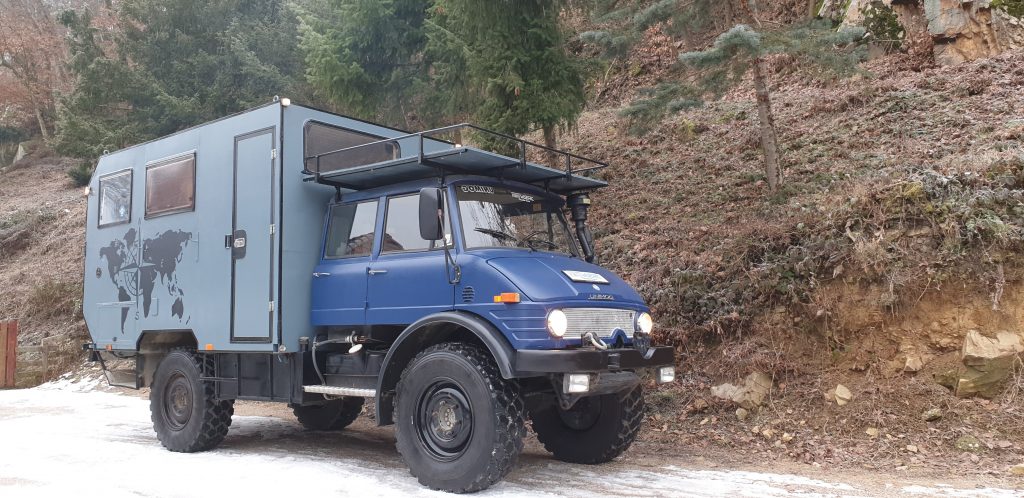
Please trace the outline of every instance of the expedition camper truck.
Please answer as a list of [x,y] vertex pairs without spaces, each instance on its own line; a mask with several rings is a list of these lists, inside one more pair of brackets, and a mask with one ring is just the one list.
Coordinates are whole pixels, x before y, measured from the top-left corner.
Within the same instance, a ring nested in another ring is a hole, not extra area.
[[[276,99],[271,104],[100,157],[89,188],[83,310],[93,341],[85,346],[112,384],[150,389],[151,414],[158,440],[170,451],[195,452],[214,448],[227,436],[235,399],[288,402],[302,425],[311,430],[340,430],[357,419],[365,399],[374,400],[377,425],[396,424],[397,448],[423,486],[455,492],[472,492],[491,486],[511,470],[521,452],[528,418],[543,445],[559,460],[588,464],[607,462],[627,449],[637,434],[643,413],[642,375],[667,383],[674,379],[674,350],[650,345],[652,320],[640,295],[614,273],[593,264],[592,238],[586,224],[589,193],[607,184],[589,176],[605,164],[464,124],[412,134]],[[478,137],[490,147],[464,146],[461,136]]]

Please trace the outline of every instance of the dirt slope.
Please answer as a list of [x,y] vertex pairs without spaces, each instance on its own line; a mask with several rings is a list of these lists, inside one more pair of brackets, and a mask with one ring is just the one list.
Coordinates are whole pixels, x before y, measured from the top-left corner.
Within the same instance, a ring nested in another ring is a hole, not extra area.
[[[85,340],[85,326],[81,314],[82,257],[84,250],[85,198],[83,189],[73,188],[66,175],[67,161],[56,159],[29,159],[20,164],[17,168],[0,174],[0,319],[20,319],[19,346],[45,345],[48,353],[48,371],[44,376],[52,378],[77,363],[81,344]],[[19,383],[31,383],[37,376],[33,374],[20,376]]]
[[[666,444],[686,444],[752,459],[790,459],[817,465],[859,465],[887,469],[911,466],[975,473],[1005,473],[1010,465],[1024,463],[1024,398],[1019,373],[995,399],[959,399],[937,381],[960,365],[960,349],[968,330],[1021,332],[1024,304],[1021,263],[1024,194],[1017,179],[1024,165],[1024,53],[1012,53],[995,59],[921,72],[899,55],[865,64],[865,74],[842,82],[819,82],[798,72],[784,59],[774,59],[773,90],[786,182],[780,193],[769,195],[763,177],[752,92],[738,91],[702,109],[682,114],[640,136],[629,136],[616,110],[636,92],[628,75],[614,75],[597,86],[610,89],[563,144],[574,151],[613,163],[603,177],[613,185],[595,197],[594,225],[601,262],[625,275],[653,305],[662,339],[677,345],[681,357],[682,385],[654,396],[657,430]],[[741,422],[734,413],[738,405],[712,397],[709,386],[738,381],[752,372],[766,372],[774,381],[767,402]],[[851,389],[854,400],[842,408],[825,397],[841,383]],[[636,79],[662,70],[670,57],[647,58]],[[980,450],[967,452],[956,446],[964,435],[980,439]],[[928,423],[921,418],[928,409],[938,409],[944,417]],[[918,372],[904,371],[911,356],[923,361]]]

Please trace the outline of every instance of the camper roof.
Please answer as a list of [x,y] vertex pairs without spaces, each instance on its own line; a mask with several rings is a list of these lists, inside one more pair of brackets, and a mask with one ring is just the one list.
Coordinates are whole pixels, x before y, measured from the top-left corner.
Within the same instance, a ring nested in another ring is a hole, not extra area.
[[[474,175],[501,178],[535,185],[560,194],[604,188],[607,183],[589,176],[595,171],[605,168],[608,164],[468,124],[461,124],[386,139],[306,157],[308,180],[345,189],[360,190],[374,188],[402,182],[447,175]],[[499,148],[518,157],[489,151],[484,148]],[[467,138],[487,145],[464,145],[463,138]],[[406,146],[398,147],[400,142]]]

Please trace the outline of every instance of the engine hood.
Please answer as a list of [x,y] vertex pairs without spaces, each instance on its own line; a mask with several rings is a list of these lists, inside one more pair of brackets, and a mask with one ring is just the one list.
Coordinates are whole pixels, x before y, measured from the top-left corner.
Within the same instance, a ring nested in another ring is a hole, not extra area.
[[[627,303],[644,306],[643,299],[631,286],[612,272],[600,267],[575,258],[539,253],[527,253],[527,255],[514,257],[496,257],[488,259],[487,263],[508,278],[532,301],[541,302],[576,299],[587,302],[600,303]],[[590,272],[604,277],[607,283],[574,281],[566,272]]]

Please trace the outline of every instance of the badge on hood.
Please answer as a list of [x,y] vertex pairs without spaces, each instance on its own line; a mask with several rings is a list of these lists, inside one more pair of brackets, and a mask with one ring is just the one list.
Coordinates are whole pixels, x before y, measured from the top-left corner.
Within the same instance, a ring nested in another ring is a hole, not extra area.
[[574,282],[589,283],[596,283],[607,284],[609,283],[606,278],[599,274],[591,272],[567,270],[563,270],[563,273]]

